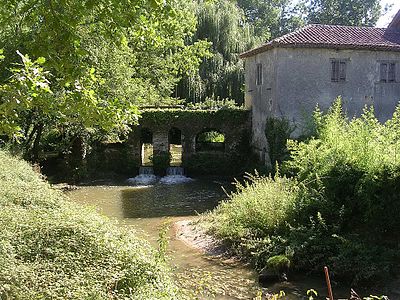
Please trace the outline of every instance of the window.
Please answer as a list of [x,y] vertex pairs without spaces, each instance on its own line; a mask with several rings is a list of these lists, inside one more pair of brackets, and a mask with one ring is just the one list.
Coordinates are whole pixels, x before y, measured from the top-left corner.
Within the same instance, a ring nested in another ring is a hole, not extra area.
[[256,73],[256,85],[262,85],[263,81],[262,66],[262,64],[257,64]]
[[334,82],[345,82],[346,80],[346,60],[340,59],[331,59],[331,81]]
[[392,62],[383,62],[381,63],[380,64],[380,82],[395,82],[396,80],[396,64]]

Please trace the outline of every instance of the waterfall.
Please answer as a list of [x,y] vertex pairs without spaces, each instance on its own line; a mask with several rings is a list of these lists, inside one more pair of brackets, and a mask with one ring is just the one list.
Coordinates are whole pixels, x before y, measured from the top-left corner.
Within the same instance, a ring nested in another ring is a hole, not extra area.
[[184,168],[180,167],[168,167],[166,172],[167,176],[170,175],[179,175],[183,176],[184,174]]
[[170,167],[168,168],[167,169],[166,176],[162,178],[161,177],[160,183],[163,184],[168,184],[166,185],[173,184],[186,183],[194,180],[190,178],[185,176],[184,175],[184,168],[180,167]]
[[[127,183],[131,185],[141,186],[154,185],[158,181],[159,177],[155,176],[153,167],[145,166],[141,166],[139,169],[139,175],[133,178],[128,178]],[[165,184],[167,185],[184,183],[192,181],[194,179],[184,176],[184,168],[180,167],[168,167],[166,171],[166,176],[162,177],[159,181],[160,184]]]
[[139,175],[154,175],[154,171],[153,167],[145,166],[141,166],[139,169]]
[[127,180],[128,184],[134,185],[138,185],[142,186],[151,185],[155,184],[157,181],[157,176],[154,175],[154,172],[153,167],[143,166],[142,165],[139,169],[139,175],[133,178],[130,178]]

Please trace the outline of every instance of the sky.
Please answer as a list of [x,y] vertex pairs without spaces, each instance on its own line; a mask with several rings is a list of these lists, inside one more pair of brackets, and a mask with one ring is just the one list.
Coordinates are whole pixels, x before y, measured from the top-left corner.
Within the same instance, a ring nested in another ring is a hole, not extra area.
[[383,8],[386,4],[392,4],[392,6],[388,13],[381,17],[378,21],[376,27],[381,28],[386,28],[389,23],[390,23],[394,16],[400,9],[400,0],[381,0],[381,4]]

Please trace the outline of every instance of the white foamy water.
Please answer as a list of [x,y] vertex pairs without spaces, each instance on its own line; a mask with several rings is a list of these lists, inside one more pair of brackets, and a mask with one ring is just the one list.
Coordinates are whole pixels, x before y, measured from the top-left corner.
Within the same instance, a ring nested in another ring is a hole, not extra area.
[[152,174],[141,174],[135,177],[127,179],[127,183],[131,185],[138,185],[143,186],[150,185],[154,185],[158,180],[157,176],[156,176]]
[[164,184],[169,185],[176,184],[185,183],[193,181],[193,179],[185,176],[183,175],[168,175],[166,176],[161,178],[159,182],[160,184]]

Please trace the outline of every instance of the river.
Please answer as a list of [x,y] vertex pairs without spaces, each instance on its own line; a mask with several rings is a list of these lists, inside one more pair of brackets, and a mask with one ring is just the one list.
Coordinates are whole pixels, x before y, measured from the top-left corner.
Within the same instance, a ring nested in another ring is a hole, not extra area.
[[[197,215],[212,209],[222,200],[227,197],[220,186],[228,188],[232,186],[226,181],[196,179],[197,180],[183,184],[168,185],[158,184],[151,186],[134,187],[123,184],[95,184],[80,187],[76,190],[69,193],[70,198],[74,201],[84,205],[94,206],[103,214],[117,221],[122,226],[129,226],[156,247],[160,228],[166,222],[174,223],[182,220],[195,219]],[[212,299],[253,299],[261,289],[257,281],[257,274],[248,266],[236,260],[210,256],[205,255],[177,238],[172,225],[169,234],[169,240],[168,255],[176,277],[181,286],[194,295],[204,299],[216,297]],[[286,299],[304,299],[301,295],[305,295],[306,288],[324,289],[323,277],[313,280],[302,278],[295,284],[289,282],[272,285],[268,287],[268,291],[278,292],[283,289],[287,295]]]

